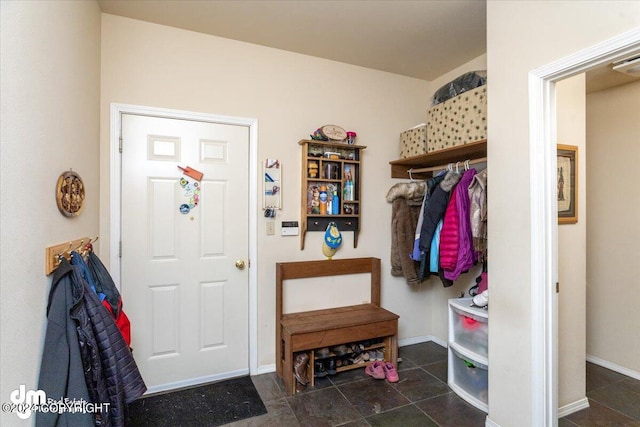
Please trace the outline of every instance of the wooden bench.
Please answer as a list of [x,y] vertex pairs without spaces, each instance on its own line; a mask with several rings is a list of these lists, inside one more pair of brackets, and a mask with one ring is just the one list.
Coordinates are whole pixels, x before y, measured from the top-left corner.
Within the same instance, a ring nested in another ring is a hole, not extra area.
[[[349,343],[369,341],[379,341],[376,345],[364,349],[384,348],[384,359],[397,367],[398,352],[397,337],[399,316],[380,307],[380,258],[356,258],[350,259],[276,263],[276,373],[283,381],[288,394],[294,394],[296,390],[294,371],[295,354],[306,352],[309,357],[307,373],[312,388],[314,384],[315,350]],[[285,280],[357,274],[370,273],[370,303],[316,310],[283,314],[283,284]],[[359,363],[338,368],[338,372],[350,369],[365,367],[368,363]]]

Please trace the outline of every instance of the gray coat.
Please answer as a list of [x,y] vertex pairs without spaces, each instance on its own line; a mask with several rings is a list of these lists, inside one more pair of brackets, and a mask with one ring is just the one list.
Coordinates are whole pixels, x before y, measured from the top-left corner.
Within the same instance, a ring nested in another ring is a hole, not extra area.
[[[74,288],[71,283],[71,276],[72,268],[68,263],[64,263],[54,272],[47,310],[47,328],[41,365],[38,388],[46,392],[47,398],[57,401],[63,399],[91,401],[85,379],[79,345],[78,334],[74,320],[70,316],[70,309],[81,301],[82,295],[74,294]],[[36,427],[53,427],[90,426],[94,425],[94,416],[89,413],[68,413],[36,412]]]

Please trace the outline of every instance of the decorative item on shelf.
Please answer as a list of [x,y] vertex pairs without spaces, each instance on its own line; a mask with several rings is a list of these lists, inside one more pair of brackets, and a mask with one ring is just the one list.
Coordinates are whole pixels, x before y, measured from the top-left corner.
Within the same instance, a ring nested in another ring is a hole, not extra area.
[[324,157],[329,159],[336,160],[340,159],[340,153],[331,151],[328,151],[324,152]]
[[342,235],[335,222],[330,222],[327,227],[323,240],[322,249],[323,253],[330,261],[335,254],[342,243]]
[[311,183],[308,188],[308,197],[307,214],[320,214],[320,191],[318,185]]
[[347,137],[347,141],[346,139],[347,144],[352,145],[354,144],[357,136],[356,132],[352,131],[347,131],[346,133]]
[[319,128],[311,134],[310,137],[313,140],[322,141],[326,141],[329,139],[323,135],[320,128]]
[[323,155],[323,149],[321,146],[317,145],[311,145],[310,147],[309,145],[308,156],[311,157],[322,157]]
[[308,177],[311,178],[317,178],[318,176],[318,171],[319,167],[317,161],[309,161],[308,164]]
[[324,166],[324,177],[322,178],[327,179],[334,180],[338,179],[339,164],[335,163],[325,163]]
[[70,169],[70,170],[62,173],[58,179],[56,193],[56,200],[59,211],[65,216],[70,217],[74,217],[79,215],[83,209],[85,196],[85,191],[83,182],[81,178],[77,173]]
[[340,213],[340,202],[337,190],[334,190],[332,196],[331,204],[332,208],[331,213],[333,215],[339,215]]
[[354,201],[354,187],[353,176],[350,165],[345,165],[344,168],[344,175],[343,175],[345,183],[344,184],[344,196],[343,201]]
[[347,133],[342,127],[335,125],[323,125],[319,130],[321,135],[328,140],[341,141],[345,141],[347,138]]
[[319,191],[319,211],[321,215],[325,215],[327,212],[327,197],[328,199],[326,185],[321,185]]

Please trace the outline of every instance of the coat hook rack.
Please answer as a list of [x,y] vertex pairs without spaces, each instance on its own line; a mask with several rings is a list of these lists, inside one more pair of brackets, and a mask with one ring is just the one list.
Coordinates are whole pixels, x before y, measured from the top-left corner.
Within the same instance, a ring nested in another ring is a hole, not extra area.
[[98,239],[93,240],[88,237],[83,237],[81,238],[70,241],[47,247],[45,250],[45,274],[48,275],[52,273],[60,265],[60,255],[70,260],[70,252],[77,249]]

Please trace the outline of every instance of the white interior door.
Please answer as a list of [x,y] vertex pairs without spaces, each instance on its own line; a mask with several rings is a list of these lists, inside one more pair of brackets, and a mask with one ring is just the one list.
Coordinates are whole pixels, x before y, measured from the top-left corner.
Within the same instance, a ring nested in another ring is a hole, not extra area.
[[[154,392],[248,373],[249,359],[248,302],[248,268],[235,265],[248,262],[249,129],[244,126],[122,114],[121,287],[125,310],[131,321],[133,354],[150,392]],[[179,167],[190,167],[204,174],[200,181],[183,174]]]

